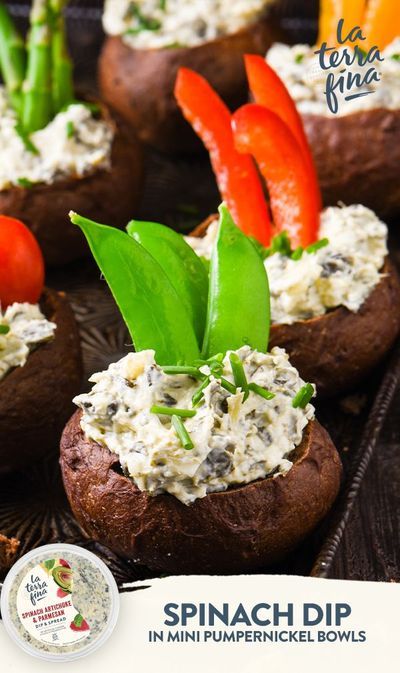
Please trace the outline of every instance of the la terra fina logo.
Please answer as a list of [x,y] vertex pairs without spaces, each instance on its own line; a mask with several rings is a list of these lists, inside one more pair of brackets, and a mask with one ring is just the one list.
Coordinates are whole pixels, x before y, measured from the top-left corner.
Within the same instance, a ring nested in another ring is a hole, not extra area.
[[376,85],[380,80],[379,64],[385,60],[377,46],[372,46],[366,53],[358,43],[367,40],[359,26],[355,26],[347,33],[344,29],[344,18],[338,22],[337,33],[337,45],[329,46],[327,42],[323,42],[320,47],[315,53],[319,58],[319,67],[327,73],[325,93],[328,107],[333,114],[337,114],[339,107],[339,100],[350,101],[356,98],[373,95]]

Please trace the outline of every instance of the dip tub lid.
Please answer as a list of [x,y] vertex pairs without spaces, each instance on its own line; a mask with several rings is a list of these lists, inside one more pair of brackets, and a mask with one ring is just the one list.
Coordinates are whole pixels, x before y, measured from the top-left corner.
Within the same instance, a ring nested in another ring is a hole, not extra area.
[[118,589],[114,578],[107,566],[93,553],[78,546],[60,543],[42,546],[33,550],[19,559],[6,576],[1,593],[1,611],[5,629],[11,638],[26,652],[36,657],[53,661],[69,661],[85,656],[99,648],[109,638],[117,622],[120,604]]

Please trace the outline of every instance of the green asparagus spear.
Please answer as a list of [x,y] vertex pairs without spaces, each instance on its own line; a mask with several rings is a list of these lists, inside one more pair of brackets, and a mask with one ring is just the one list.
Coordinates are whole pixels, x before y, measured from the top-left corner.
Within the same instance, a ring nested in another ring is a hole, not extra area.
[[44,127],[49,123],[53,115],[51,81],[51,68],[52,64],[51,51],[51,18],[48,0],[33,0],[30,18],[30,30],[27,47],[28,51],[28,60],[27,73],[23,88],[23,115],[22,119],[24,128],[27,133],[31,133]]
[[17,31],[13,21],[4,3],[0,1],[0,70],[8,92],[13,107],[18,116],[20,115],[22,107],[22,94],[21,90],[25,75],[26,59],[25,46],[22,38]]
[[52,14],[52,24],[53,28],[52,41],[52,89],[53,111],[56,114],[67,105],[74,100],[73,73],[73,66],[68,52],[66,36],[65,20],[63,11],[69,0],[50,0],[50,7]]

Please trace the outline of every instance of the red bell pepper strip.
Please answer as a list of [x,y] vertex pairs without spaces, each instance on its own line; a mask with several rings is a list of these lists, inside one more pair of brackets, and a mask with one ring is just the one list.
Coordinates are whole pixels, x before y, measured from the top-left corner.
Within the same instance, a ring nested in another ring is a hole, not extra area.
[[313,190],[313,181],[299,144],[291,131],[277,114],[259,105],[251,104],[242,107],[233,116],[233,125],[236,148],[241,152],[250,153],[254,156],[267,183],[276,233],[286,230],[294,247],[300,246],[306,247],[317,239],[319,223],[319,213],[315,205],[315,196]]
[[231,113],[219,96],[202,76],[189,69],[180,68],[175,85],[175,97],[185,116],[203,142],[209,152],[212,165],[221,195],[228,207],[235,222],[244,233],[255,238],[264,245],[269,246],[272,234],[272,227],[262,184],[251,156],[239,153],[235,148],[231,124]]
[[256,103],[265,107],[276,113],[288,126],[297,140],[302,150],[304,158],[308,165],[315,195],[317,209],[321,211],[322,205],[321,194],[314,162],[310,148],[304,129],[301,117],[297,110],[296,106],[285,85],[274,70],[266,63],[265,59],[257,55],[245,55],[245,62],[246,71],[250,89]]

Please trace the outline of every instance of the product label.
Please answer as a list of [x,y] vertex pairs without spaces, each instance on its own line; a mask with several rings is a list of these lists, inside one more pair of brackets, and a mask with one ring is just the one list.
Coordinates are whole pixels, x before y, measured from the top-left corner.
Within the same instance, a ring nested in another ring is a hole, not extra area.
[[69,563],[62,559],[48,559],[30,569],[24,576],[17,591],[17,608],[18,616],[23,626],[30,635],[41,642],[55,646],[64,647],[85,639],[90,633],[90,626],[74,605],[72,599],[74,570]]

